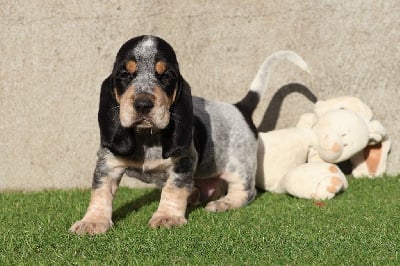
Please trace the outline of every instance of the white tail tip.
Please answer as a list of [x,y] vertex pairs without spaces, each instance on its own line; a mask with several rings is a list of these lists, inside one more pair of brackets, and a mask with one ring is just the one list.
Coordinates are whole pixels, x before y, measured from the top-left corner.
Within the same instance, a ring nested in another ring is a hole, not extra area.
[[299,67],[303,70],[309,73],[311,72],[309,67],[307,63],[296,53],[292,51],[288,50],[281,50],[283,51],[278,51],[267,57],[258,71],[250,86],[250,90],[255,92],[262,96],[265,92],[268,81],[270,69],[279,61],[286,59],[290,61]]

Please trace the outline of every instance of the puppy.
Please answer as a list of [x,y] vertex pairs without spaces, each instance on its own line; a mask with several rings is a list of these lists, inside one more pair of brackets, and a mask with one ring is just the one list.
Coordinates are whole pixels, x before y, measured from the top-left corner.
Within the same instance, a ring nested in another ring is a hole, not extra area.
[[[106,232],[112,225],[112,202],[123,174],[145,182],[156,183],[161,189],[161,197],[158,208],[152,216],[148,224],[152,227],[169,227],[178,226],[188,223],[185,216],[188,200],[194,197],[208,203],[205,208],[209,211],[224,211],[239,208],[251,202],[256,197],[255,178],[257,155],[257,132],[251,116],[265,90],[269,68],[280,59],[287,58],[305,70],[308,66],[298,55],[290,51],[278,52],[267,58],[258,72],[250,87],[250,91],[240,102],[233,104],[206,100],[198,97],[192,97],[189,85],[181,75],[174,50],[166,41],[154,36],[139,36],[128,41],[121,47],[117,55],[112,72],[102,83],[98,116],[101,139],[92,185],[91,199],[86,213],[83,218],[70,227],[70,231],[77,234],[97,234]],[[226,184],[226,191],[221,192],[221,183]]]

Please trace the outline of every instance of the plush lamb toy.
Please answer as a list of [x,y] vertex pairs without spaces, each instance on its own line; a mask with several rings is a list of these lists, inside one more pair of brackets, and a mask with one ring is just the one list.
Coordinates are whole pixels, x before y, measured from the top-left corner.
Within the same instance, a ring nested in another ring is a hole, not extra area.
[[390,146],[390,141],[384,128],[377,120],[372,120],[372,110],[356,97],[341,97],[325,101],[319,101],[315,104],[314,113],[309,113],[302,115],[296,127],[272,131],[265,133],[259,133],[258,166],[256,180],[257,187],[274,193],[287,193],[302,198],[323,200],[333,198],[335,194],[346,189],[348,184],[345,176],[336,164],[343,161],[350,159],[353,167],[352,174],[356,177],[368,177],[373,178],[384,173],[386,169],[386,161]]

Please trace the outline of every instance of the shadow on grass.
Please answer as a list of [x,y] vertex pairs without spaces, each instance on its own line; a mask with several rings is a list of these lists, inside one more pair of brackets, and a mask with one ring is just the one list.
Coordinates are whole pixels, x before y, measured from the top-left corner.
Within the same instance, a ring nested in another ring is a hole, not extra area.
[[254,201],[258,200],[259,197],[263,196],[263,194],[267,193],[267,191],[257,188],[256,187],[257,193],[255,197]]
[[128,215],[129,214],[135,211],[137,211],[142,207],[156,201],[159,201],[161,191],[156,189],[151,192],[142,196],[139,198],[128,202],[123,205],[117,209],[113,212],[113,219],[114,223],[118,223],[120,220],[125,219]]
[[[209,201],[198,203],[194,205],[190,204],[187,206],[186,217],[188,217],[191,212],[198,209],[205,208],[207,205],[211,200]],[[257,192],[254,199],[249,203],[247,204],[251,204],[259,199],[264,194],[269,192],[256,188]]]
[[[131,213],[138,210],[142,207],[148,205],[152,203],[160,200],[160,195],[161,191],[156,189],[149,193],[142,196],[137,199],[127,202],[113,212],[113,220],[115,224],[124,219]],[[188,205],[187,211],[185,216],[188,217],[191,212],[199,208],[204,208],[208,202],[198,204],[194,205]],[[256,196],[254,200],[255,201],[266,192],[262,190],[257,190]]]

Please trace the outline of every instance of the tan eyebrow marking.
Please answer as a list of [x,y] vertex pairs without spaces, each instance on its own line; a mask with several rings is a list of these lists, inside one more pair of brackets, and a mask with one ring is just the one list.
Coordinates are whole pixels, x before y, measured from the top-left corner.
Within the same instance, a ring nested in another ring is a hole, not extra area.
[[162,61],[158,61],[155,66],[155,69],[156,73],[160,75],[164,73],[166,69],[166,63]]
[[136,72],[137,69],[137,65],[135,61],[131,60],[129,60],[126,64],[126,70],[130,73],[132,74]]

